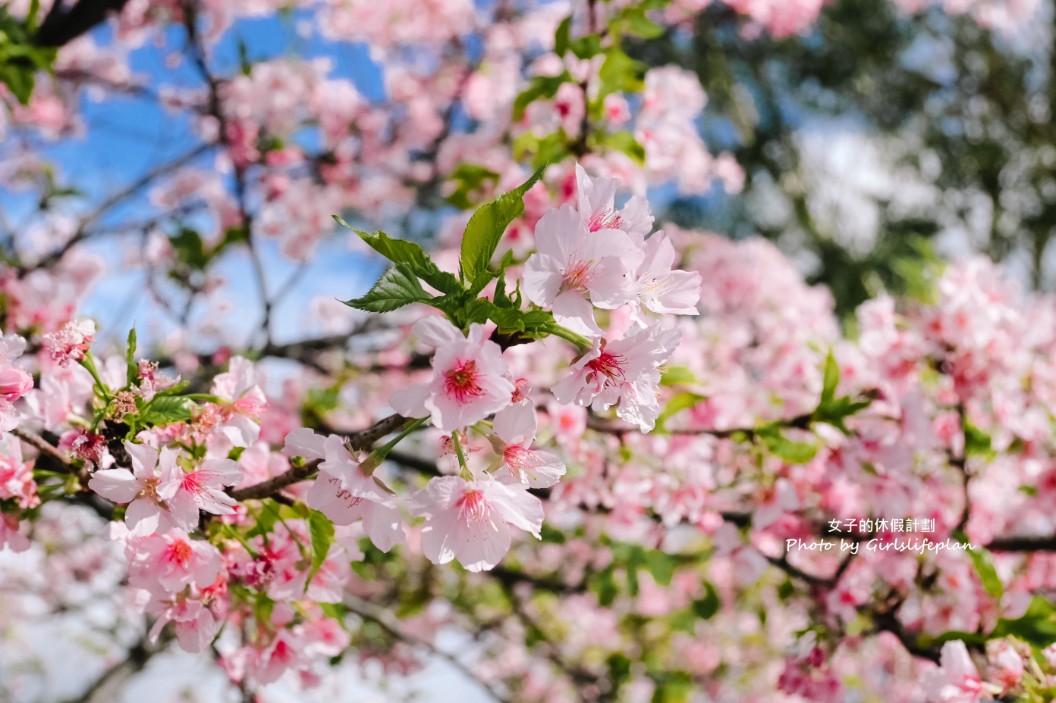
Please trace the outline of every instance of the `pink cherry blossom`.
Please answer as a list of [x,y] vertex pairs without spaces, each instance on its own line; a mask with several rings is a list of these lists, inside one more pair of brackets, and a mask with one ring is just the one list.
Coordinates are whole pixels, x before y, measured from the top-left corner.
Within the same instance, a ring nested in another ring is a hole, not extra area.
[[131,534],[126,541],[126,553],[129,559],[129,579],[132,586],[143,589],[160,596],[178,593],[188,586],[203,589],[213,584],[220,573],[222,565],[220,555],[216,548],[205,541],[193,539],[180,529],[173,529],[163,535],[157,534],[138,537]]
[[325,460],[320,463],[319,469],[320,473],[307,496],[309,506],[321,511],[337,525],[348,525],[362,518],[364,530],[376,547],[387,553],[394,545],[403,542],[402,520],[393,496],[385,491],[373,476],[363,470],[360,462],[354,459],[341,439],[335,436],[325,438]]
[[250,446],[257,438],[260,431],[259,420],[267,405],[267,400],[260,386],[256,368],[252,362],[240,356],[231,357],[229,371],[217,375],[213,383],[212,392],[226,402],[223,407],[221,432],[229,439],[234,446],[243,447]]
[[440,318],[426,318],[415,323],[413,331],[420,340],[437,350],[432,362],[433,376],[429,382],[412,386],[394,393],[390,402],[394,409],[404,415],[414,417],[430,416],[434,426],[445,432],[451,432],[479,421],[510,404],[515,387],[507,375],[507,365],[497,344],[485,338],[484,326],[477,324],[470,325],[469,335],[465,336],[448,321]]
[[86,319],[71,321],[65,324],[60,331],[44,335],[43,344],[45,349],[53,360],[63,367],[67,367],[73,362],[81,360],[94,339],[96,328],[94,321]]
[[983,683],[963,641],[953,640],[942,645],[940,668],[926,675],[922,683],[925,694],[931,703],[979,703],[984,693]]
[[23,525],[15,515],[0,513],[0,550],[4,549],[8,549],[14,552],[22,552],[30,548],[31,543],[24,530]]
[[197,527],[200,511],[218,515],[231,515],[237,502],[224,491],[223,487],[237,484],[241,479],[242,472],[236,463],[229,459],[210,459],[206,458],[198,467],[186,472],[176,463],[167,467],[156,490],[157,496],[165,502],[175,523],[186,531]]
[[513,480],[533,488],[545,488],[555,485],[566,472],[565,463],[554,454],[532,447],[537,429],[537,418],[536,413],[530,402],[522,402],[510,406],[497,413],[493,421],[496,438],[493,443],[502,456],[503,463]]
[[677,345],[680,337],[678,330],[665,330],[655,326],[641,329],[624,338],[610,342],[601,341],[572,365],[571,372],[553,387],[553,393],[559,402],[593,407],[595,411],[605,411],[616,404],[619,418],[638,425],[644,431],[651,430],[659,413],[658,386],[660,379],[659,365],[665,362]]
[[99,470],[94,472],[88,483],[89,488],[105,498],[119,504],[127,504],[124,521],[134,535],[145,535],[157,532],[166,533],[176,524],[165,502],[157,493],[163,477],[175,475],[179,470],[176,464],[179,454],[178,450],[166,447],[159,451],[147,445],[125,442],[124,446],[131,460],[132,470],[121,468]]
[[33,462],[24,461],[22,453],[21,443],[11,435],[3,435],[0,439],[0,499],[15,499],[21,508],[32,508],[40,503],[37,493],[37,486],[33,478]]
[[524,272],[524,294],[532,302],[541,306],[551,306],[557,322],[575,332],[590,336],[599,336],[601,331],[594,319],[592,306],[611,309],[624,305],[631,293],[626,273],[641,261],[642,252],[625,232],[617,229],[599,229],[593,232],[571,206],[567,204],[544,215],[535,229],[537,251],[526,262]]
[[603,177],[591,178],[580,164],[576,164],[576,178],[578,211],[590,232],[598,232],[602,230],[618,230],[629,234],[636,243],[641,243],[651,230],[654,220],[647,200],[639,195],[633,195],[622,209],[615,208],[615,195],[621,184],[620,179]]
[[698,314],[696,306],[700,296],[701,278],[699,273],[672,269],[675,259],[675,250],[665,232],[657,232],[645,242],[644,258],[641,264],[633,273],[633,303],[659,314],[675,314],[694,315]]
[[468,480],[453,476],[432,478],[425,488],[415,493],[411,500],[415,514],[427,517],[422,533],[422,550],[433,563],[445,564],[456,558],[469,571],[489,570],[499,563],[510,547],[513,527],[539,537],[543,515],[542,503],[519,485],[508,485],[493,479]]

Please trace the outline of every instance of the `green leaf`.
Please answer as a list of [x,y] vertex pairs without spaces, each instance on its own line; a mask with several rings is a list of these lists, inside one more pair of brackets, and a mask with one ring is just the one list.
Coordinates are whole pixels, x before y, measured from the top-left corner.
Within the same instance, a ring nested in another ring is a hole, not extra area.
[[348,612],[348,607],[341,603],[330,603],[320,602],[318,605],[323,613],[327,616],[339,622],[343,622],[344,618]]
[[31,5],[30,11],[25,20],[20,19],[10,14],[4,6],[0,6],[0,82],[6,84],[11,92],[21,104],[26,105],[29,101],[35,86],[35,79],[37,71],[51,71],[57,52],[56,48],[36,46],[33,36],[36,30],[35,6]]
[[[979,547],[975,549],[967,549],[966,551],[973,564],[983,586],[987,593],[994,599],[999,602],[1003,595],[1003,584],[995,568],[990,552],[984,548]],[[955,533],[953,537],[962,543],[966,543],[970,540],[962,533]]]
[[596,141],[599,145],[607,147],[623,153],[640,165],[644,165],[646,154],[645,150],[641,143],[637,140],[631,132],[625,131],[611,133],[604,133],[597,135]]
[[599,603],[602,607],[606,607],[612,604],[619,592],[619,589],[615,581],[614,569],[610,566],[592,575],[588,580],[588,588],[596,594]]
[[561,161],[570,154],[567,135],[560,129],[550,134],[542,137],[530,132],[526,132],[514,138],[513,147],[515,159],[519,160],[530,159],[534,168],[541,168],[547,164]]
[[649,550],[644,555],[644,563],[645,567],[650,573],[658,585],[663,586],[669,585],[676,569],[676,560],[671,556],[658,550]]
[[178,234],[170,239],[170,244],[176,254],[177,259],[189,267],[196,270],[204,269],[209,260],[201,235],[196,230],[182,226]]
[[311,542],[311,567],[305,585],[306,590],[326,559],[334,537],[334,527],[332,522],[322,513],[316,510],[311,510],[308,517],[309,530]]
[[600,53],[602,49],[601,39],[596,33],[578,38],[570,43],[569,47],[574,55],[581,60],[587,60]]
[[487,272],[490,261],[508,225],[524,212],[523,196],[539,179],[542,174],[541,168],[519,187],[478,208],[467,224],[461,246],[460,263],[462,278],[472,284],[471,290],[479,291],[490,278]]
[[809,462],[816,455],[818,447],[812,444],[790,440],[783,435],[779,427],[775,425],[767,425],[757,431],[757,435],[762,439],[766,447],[771,453],[789,464],[801,464]]
[[1011,635],[1019,638],[1040,649],[1047,647],[1056,641],[1056,605],[1042,596],[1034,596],[1025,612],[1021,617],[1014,619],[1001,619],[991,634],[991,638],[999,638]]
[[610,94],[621,91],[632,92],[639,92],[644,86],[641,76],[644,74],[645,66],[629,56],[618,47],[612,47],[605,52],[605,59],[599,70],[599,89],[596,100],[600,102]]
[[254,526],[246,535],[250,538],[270,534],[273,530],[275,524],[279,521],[281,505],[269,497],[261,501],[262,509],[257,518]]
[[130,330],[127,337],[126,358],[126,382],[130,387],[135,383],[139,376],[138,365],[135,360],[135,356],[137,349],[137,334],[134,325]]
[[664,368],[661,377],[660,386],[671,386],[681,384],[693,384],[699,382],[694,373],[689,367],[676,365]]
[[558,56],[562,56],[568,51],[570,38],[572,16],[570,15],[560,22],[556,30],[555,35],[555,52]]
[[666,404],[657,418],[656,423],[656,430],[662,432],[666,422],[669,418],[682,411],[693,407],[706,398],[698,394],[686,391],[675,394]]
[[345,304],[357,309],[369,312],[381,313],[393,311],[412,303],[429,301],[433,298],[424,290],[408,264],[404,263],[396,263],[386,271],[368,293],[362,297],[346,301]]
[[840,371],[839,366],[831,350],[827,354],[824,364],[823,377],[823,387],[821,395],[821,405],[829,403],[834,399],[836,390],[840,379]]
[[644,13],[632,13],[627,16],[625,26],[628,32],[645,39],[656,39],[664,35],[665,31],[663,26],[646,17]]
[[443,293],[450,294],[464,290],[454,275],[440,270],[419,244],[405,240],[392,238],[383,232],[368,233],[349,226],[341,217],[333,216],[338,223],[355,232],[363,241],[380,254],[395,264],[405,264],[408,271]]
[[513,120],[520,120],[531,103],[539,99],[550,99],[554,97],[562,85],[573,81],[572,76],[565,71],[555,76],[536,76],[531,79],[527,88],[516,97],[513,108]]
[[469,198],[469,194],[474,192],[481,188],[485,182],[497,183],[500,177],[499,173],[478,164],[462,163],[450,174],[449,178],[458,184],[454,192],[446,198],[449,203],[462,210],[471,209],[472,205]]
[[721,604],[718,594],[714,586],[710,582],[704,581],[705,592],[703,597],[694,601],[691,605],[692,612],[699,618],[707,620],[714,616],[718,611]]
[[193,414],[194,404],[187,398],[176,396],[157,396],[148,403],[140,414],[141,423],[153,425],[166,425],[190,420]]
[[991,437],[986,433],[965,419],[964,424],[965,445],[964,449],[966,456],[982,456],[986,457],[992,455],[992,444]]

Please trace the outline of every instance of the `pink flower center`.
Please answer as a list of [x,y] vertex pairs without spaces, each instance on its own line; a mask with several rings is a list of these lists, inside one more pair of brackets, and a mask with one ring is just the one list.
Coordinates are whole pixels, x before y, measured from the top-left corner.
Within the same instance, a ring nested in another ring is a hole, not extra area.
[[183,566],[189,561],[192,555],[192,548],[188,543],[182,540],[176,540],[168,545],[165,553],[165,557],[167,561]]
[[181,482],[181,489],[188,492],[195,494],[201,493],[203,489],[199,472],[195,471],[190,473],[185,474]]
[[453,397],[460,405],[485,395],[479,383],[480,375],[475,360],[465,360],[459,362],[445,373],[444,380],[445,391],[448,396]]
[[588,228],[590,232],[596,232],[602,229],[621,229],[623,225],[621,216],[613,209],[597,210],[591,216],[588,222]]
[[615,382],[623,378],[624,374],[624,361],[622,356],[605,351],[602,351],[598,357],[587,363],[587,367],[593,372],[587,376],[593,380],[599,380],[603,383],[607,382]]
[[563,287],[567,290],[572,290],[581,291],[585,289],[590,280],[593,276],[593,261],[578,261],[571,264],[569,268],[564,272],[563,279]]
[[528,467],[532,456],[532,451],[520,445],[511,445],[506,447],[504,454],[504,462],[512,469],[519,470]]
[[465,523],[474,523],[479,521],[488,519],[490,511],[490,507],[486,501],[482,492],[475,489],[467,489],[457,504],[460,520]]

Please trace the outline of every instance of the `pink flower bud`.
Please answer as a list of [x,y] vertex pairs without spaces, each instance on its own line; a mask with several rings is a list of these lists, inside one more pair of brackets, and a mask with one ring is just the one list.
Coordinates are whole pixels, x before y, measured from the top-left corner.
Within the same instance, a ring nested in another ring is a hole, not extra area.
[[33,380],[31,375],[19,367],[11,366],[0,371],[0,398],[12,403],[24,395],[33,387]]

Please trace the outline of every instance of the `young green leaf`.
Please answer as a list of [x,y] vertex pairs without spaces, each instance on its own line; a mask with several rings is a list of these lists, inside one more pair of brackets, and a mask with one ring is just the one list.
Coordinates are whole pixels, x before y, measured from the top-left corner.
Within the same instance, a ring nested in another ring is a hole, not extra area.
[[812,444],[791,440],[784,436],[779,427],[775,425],[768,425],[757,430],[757,435],[761,438],[769,451],[777,457],[790,464],[801,464],[809,462],[816,455],[818,447]]
[[392,238],[383,232],[368,233],[352,227],[340,217],[334,216],[335,221],[356,233],[363,241],[380,254],[395,264],[406,264],[411,273],[443,293],[451,294],[461,292],[462,288],[454,275],[440,270],[418,243]]
[[393,311],[412,303],[429,301],[431,297],[424,290],[408,264],[404,263],[397,263],[386,271],[368,293],[362,297],[346,301],[345,304],[357,309],[369,312],[381,313]]
[[573,81],[572,76],[565,71],[555,76],[536,76],[531,79],[527,88],[516,97],[513,108],[513,118],[518,121],[524,114],[528,106],[533,102],[539,99],[549,99],[554,97],[562,85]]
[[570,38],[572,16],[569,15],[559,24],[555,33],[555,52],[558,56],[562,56],[568,51]]
[[323,513],[312,509],[308,516],[309,530],[311,542],[311,567],[305,585],[306,590],[326,559],[334,537],[334,525]]
[[541,169],[533,174],[527,181],[517,188],[480,207],[469,220],[462,240],[460,260],[462,278],[471,284],[471,289],[478,293],[490,278],[487,267],[507,226],[524,212],[523,196],[539,179],[543,173]]
[[135,357],[137,349],[137,335],[134,325],[130,330],[127,337],[126,360],[126,381],[129,386],[133,385],[138,378],[139,372]]
[[189,399],[177,396],[156,396],[143,410],[140,414],[141,423],[153,425],[167,425],[179,422],[183,422],[191,419],[193,413],[194,405]]

